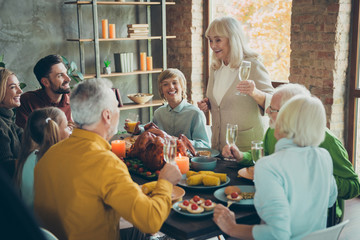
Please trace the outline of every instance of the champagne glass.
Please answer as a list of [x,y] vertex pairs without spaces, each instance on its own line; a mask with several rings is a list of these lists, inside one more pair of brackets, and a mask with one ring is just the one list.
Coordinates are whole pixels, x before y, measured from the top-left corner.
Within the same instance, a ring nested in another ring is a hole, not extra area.
[[[251,62],[247,61],[242,61],[242,62],[239,69],[239,77],[240,81],[244,81],[248,79],[250,74],[251,66]],[[247,95],[239,92],[237,92],[236,95],[245,96]]]
[[165,162],[170,163],[176,165],[175,159],[177,151],[177,147],[176,140],[174,139],[168,139],[170,140],[166,140],[165,145],[164,143],[163,150],[164,158]]
[[[231,146],[235,145],[237,137],[238,127],[236,124],[229,124],[228,122],[226,130],[226,143]],[[236,161],[236,159],[234,158],[224,158],[224,160],[231,161]]]
[[254,165],[256,161],[264,156],[263,141],[252,141],[251,144],[251,149],[252,159],[254,163]]

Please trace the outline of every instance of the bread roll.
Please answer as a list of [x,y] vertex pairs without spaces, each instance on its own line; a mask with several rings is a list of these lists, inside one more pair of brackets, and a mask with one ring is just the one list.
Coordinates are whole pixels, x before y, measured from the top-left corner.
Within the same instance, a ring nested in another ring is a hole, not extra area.
[[234,192],[237,192],[239,195],[241,192],[240,188],[239,188],[236,186],[229,186],[227,187],[226,187],[224,191],[225,195],[229,195]]

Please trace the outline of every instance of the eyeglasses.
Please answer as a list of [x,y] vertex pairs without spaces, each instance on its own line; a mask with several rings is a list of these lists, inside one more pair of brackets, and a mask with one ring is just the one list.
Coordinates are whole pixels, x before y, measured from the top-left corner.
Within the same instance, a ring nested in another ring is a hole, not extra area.
[[272,113],[277,113],[281,110],[274,110],[271,106],[270,104],[269,106],[269,112]]

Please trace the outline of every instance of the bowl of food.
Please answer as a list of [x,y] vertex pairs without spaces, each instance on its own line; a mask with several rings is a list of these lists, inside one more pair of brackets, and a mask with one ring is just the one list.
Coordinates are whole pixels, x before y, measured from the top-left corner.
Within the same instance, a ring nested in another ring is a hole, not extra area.
[[133,94],[129,94],[126,96],[134,102],[138,104],[144,104],[150,100],[153,96],[153,94],[145,93],[137,93]]
[[191,168],[197,171],[211,171],[215,169],[217,163],[217,159],[212,157],[207,157],[201,156],[199,157],[193,157],[191,160]]

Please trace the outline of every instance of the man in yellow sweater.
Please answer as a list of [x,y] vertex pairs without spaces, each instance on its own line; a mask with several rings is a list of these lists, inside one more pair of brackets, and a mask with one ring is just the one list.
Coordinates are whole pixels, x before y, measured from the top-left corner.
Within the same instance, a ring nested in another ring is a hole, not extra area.
[[80,83],[74,88],[71,94],[71,108],[73,119],[77,126],[69,138],[53,146],[39,161],[35,169],[35,200],[34,205],[35,211],[43,226],[55,234],[60,239],[93,240],[104,239],[119,240],[119,219],[122,217],[133,224],[136,228],[145,233],[154,233],[158,231],[170,213],[171,207],[171,194],[173,187],[180,179],[181,175],[177,167],[166,163],[160,172],[157,185],[151,198],[143,194],[138,184],[133,182],[126,166],[117,156],[110,151],[110,146],[108,142],[117,131],[119,115],[118,103],[111,89],[111,81],[104,79],[91,79]]

